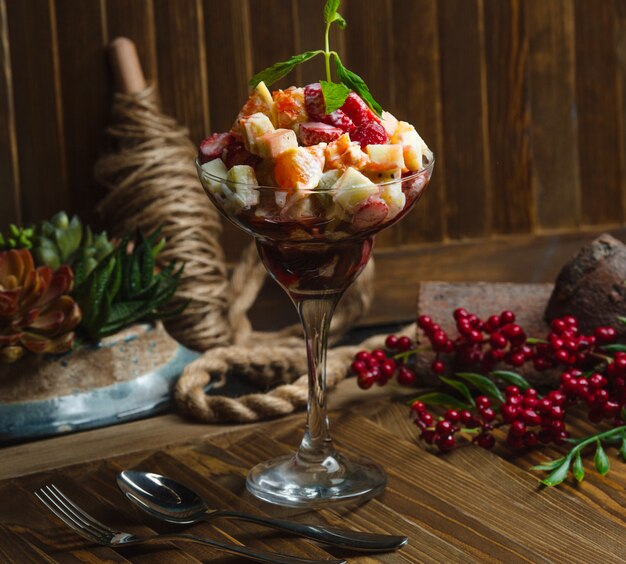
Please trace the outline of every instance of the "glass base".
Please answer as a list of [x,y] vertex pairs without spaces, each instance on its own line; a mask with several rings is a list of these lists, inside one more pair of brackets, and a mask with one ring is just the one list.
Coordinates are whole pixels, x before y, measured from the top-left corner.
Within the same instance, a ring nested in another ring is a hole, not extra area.
[[284,456],[261,463],[254,467],[247,476],[247,489],[255,496],[267,502],[279,505],[293,507],[315,507],[337,502],[363,501],[377,495],[383,491],[386,485],[387,477],[383,469],[375,463],[363,458],[353,461],[340,454],[329,456],[320,463],[305,462],[297,454]]

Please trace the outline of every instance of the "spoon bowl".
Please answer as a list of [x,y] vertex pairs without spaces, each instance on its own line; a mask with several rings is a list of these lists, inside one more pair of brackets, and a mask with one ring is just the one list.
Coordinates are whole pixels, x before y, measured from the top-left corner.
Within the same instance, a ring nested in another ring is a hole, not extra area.
[[263,525],[329,545],[352,550],[374,552],[385,552],[395,550],[405,545],[408,541],[406,536],[380,534],[360,532],[332,527],[328,527],[275,519],[236,511],[211,509],[197,493],[175,480],[155,473],[127,470],[120,473],[117,478],[117,483],[120,489],[129,500],[145,512],[155,518],[171,523],[187,525],[219,518],[231,518]]

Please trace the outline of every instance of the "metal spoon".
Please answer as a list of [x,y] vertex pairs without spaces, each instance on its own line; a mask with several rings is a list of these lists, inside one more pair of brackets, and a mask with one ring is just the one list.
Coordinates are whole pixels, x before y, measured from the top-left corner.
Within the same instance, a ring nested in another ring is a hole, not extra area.
[[122,471],[117,478],[117,484],[128,499],[150,515],[158,519],[177,524],[191,524],[223,517],[251,522],[294,534],[323,543],[352,550],[378,552],[395,550],[405,545],[408,541],[407,537],[359,532],[336,528],[324,527],[268,518],[236,511],[218,510],[211,510],[203,499],[190,489],[174,480],[157,474],[138,471]]

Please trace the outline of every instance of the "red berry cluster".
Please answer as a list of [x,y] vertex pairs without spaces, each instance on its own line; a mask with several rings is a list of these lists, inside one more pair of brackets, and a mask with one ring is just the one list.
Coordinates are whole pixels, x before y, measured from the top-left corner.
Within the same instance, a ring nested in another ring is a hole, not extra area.
[[[428,316],[420,316],[418,323],[436,356],[430,368],[436,374],[468,366],[478,367],[486,372],[490,372],[498,361],[517,367],[531,360],[538,371],[563,366],[565,370],[561,375],[559,388],[541,397],[533,387],[522,390],[512,384],[505,389],[504,401],[495,410],[489,397],[482,395],[474,399],[475,408],[462,410],[448,409],[442,418],[436,418],[421,401],[413,402],[411,415],[424,441],[444,451],[454,448],[457,432],[469,435],[474,443],[484,448],[492,448],[495,444],[494,429],[508,426],[506,442],[513,449],[551,443],[562,444],[569,435],[564,420],[567,409],[581,402],[587,403],[590,422],[610,420],[614,426],[624,425],[626,409],[626,352],[616,352],[612,358],[601,348],[615,341],[617,334],[613,327],[597,327],[592,335],[580,335],[577,319],[569,316],[554,320],[547,338],[528,340],[523,329],[515,323],[515,314],[509,310],[483,320],[459,307],[454,313],[458,335],[452,338]],[[407,386],[413,386],[418,379],[410,361],[420,350],[410,337],[391,335],[385,341],[386,350],[360,351],[352,364],[359,386],[366,389],[377,383],[384,386],[395,374],[398,383]]]

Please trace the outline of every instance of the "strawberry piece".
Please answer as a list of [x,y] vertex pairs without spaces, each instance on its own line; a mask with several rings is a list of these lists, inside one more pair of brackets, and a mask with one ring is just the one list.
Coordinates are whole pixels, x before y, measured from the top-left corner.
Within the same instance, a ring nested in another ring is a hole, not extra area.
[[356,210],[352,219],[352,225],[354,229],[359,230],[369,229],[378,225],[386,219],[389,209],[385,201],[377,196],[371,196],[361,207]]
[[246,150],[244,144],[239,141],[234,141],[224,148],[221,156],[227,168],[230,169],[234,166],[241,165],[247,165],[255,167],[259,164],[262,159],[257,156],[252,154]]
[[350,135],[351,140],[359,142],[363,148],[370,144],[385,144],[389,142],[389,137],[384,127],[379,122],[367,122],[356,127],[356,128]]
[[325,102],[320,84],[314,83],[305,87],[304,91],[305,105],[310,121],[315,122],[322,122],[342,130],[349,133],[353,130],[355,126],[352,120],[340,109],[335,111],[328,115],[325,113]]
[[305,105],[310,121],[323,122],[326,115],[325,110],[325,103],[320,83],[314,83],[304,87],[304,93]]
[[341,109],[352,121],[357,126],[361,125],[361,124],[374,121],[380,123],[380,119],[369,107],[359,95],[352,91],[348,96],[344,104]]
[[324,117],[324,122],[328,124],[338,128],[347,133],[351,133],[355,129],[355,125],[351,119],[340,109],[339,109]]
[[234,142],[234,136],[230,133],[215,133],[201,141],[199,148],[199,158],[201,165],[216,158],[221,156],[225,148],[233,142]]
[[300,125],[299,133],[302,144],[306,146],[315,145],[322,142],[329,143],[339,138],[343,133],[342,129],[320,122],[307,122]]

